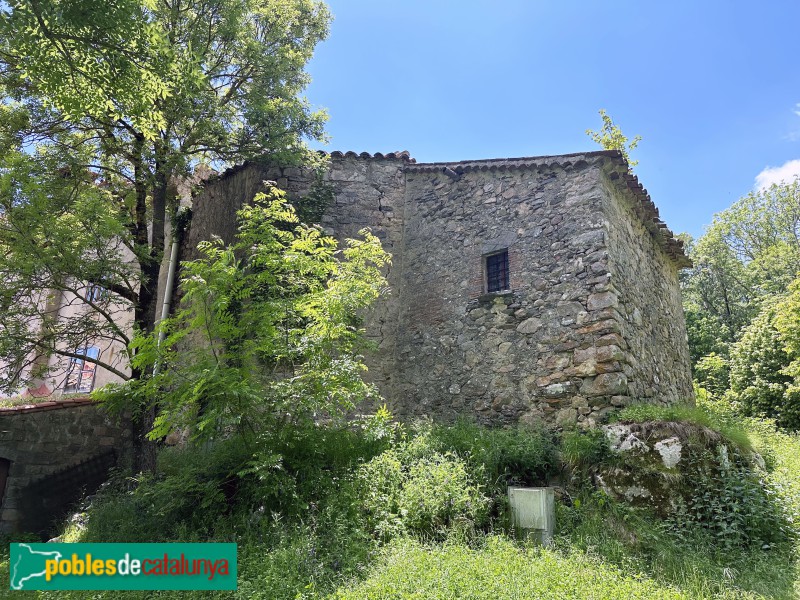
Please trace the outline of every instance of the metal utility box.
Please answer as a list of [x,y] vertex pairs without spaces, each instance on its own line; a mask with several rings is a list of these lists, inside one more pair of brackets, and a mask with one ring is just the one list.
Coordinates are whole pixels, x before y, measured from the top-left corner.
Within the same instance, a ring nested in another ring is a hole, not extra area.
[[511,523],[519,536],[526,537],[532,537],[541,544],[549,544],[553,537],[555,525],[555,504],[554,489],[550,487],[536,488],[509,487],[508,492],[511,517]]

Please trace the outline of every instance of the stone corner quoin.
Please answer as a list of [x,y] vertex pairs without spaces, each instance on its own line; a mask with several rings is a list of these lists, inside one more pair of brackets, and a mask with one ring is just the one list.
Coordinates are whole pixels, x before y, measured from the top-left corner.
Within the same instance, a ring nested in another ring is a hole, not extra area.
[[[473,415],[484,423],[545,422],[591,426],[610,410],[638,400],[664,404],[692,400],[689,354],[678,279],[679,269],[690,264],[647,194],[617,152],[603,151],[558,156],[418,164],[405,153],[378,155],[333,152],[324,182],[333,195],[321,221],[326,231],[341,240],[356,236],[359,230],[369,226],[394,258],[386,273],[392,290],[366,315],[366,332],[379,348],[368,357],[369,375],[399,417]],[[235,211],[273,180],[299,203],[315,184],[313,173],[252,162],[209,181],[194,199],[192,221],[183,242],[182,259],[193,259],[197,242],[215,235],[230,242],[236,231]],[[490,294],[486,288],[486,256],[507,252],[508,289]]]

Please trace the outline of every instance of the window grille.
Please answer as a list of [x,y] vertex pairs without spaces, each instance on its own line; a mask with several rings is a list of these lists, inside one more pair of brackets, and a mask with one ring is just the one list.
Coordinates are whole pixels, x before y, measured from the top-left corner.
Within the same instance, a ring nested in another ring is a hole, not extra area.
[[[81,358],[71,358],[64,389],[64,393],[87,393],[92,391],[94,384],[96,369],[96,364]],[[85,355],[86,357],[97,359],[99,355],[99,349],[96,347],[88,347],[86,348],[78,349],[76,353]]]
[[89,283],[87,287],[86,294],[86,300],[89,302],[97,302],[106,298],[107,297],[108,291],[103,287],[97,284]]
[[487,292],[490,293],[510,289],[509,278],[509,271],[508,250],[503,251],[490,255],[486,257],[486,270]]

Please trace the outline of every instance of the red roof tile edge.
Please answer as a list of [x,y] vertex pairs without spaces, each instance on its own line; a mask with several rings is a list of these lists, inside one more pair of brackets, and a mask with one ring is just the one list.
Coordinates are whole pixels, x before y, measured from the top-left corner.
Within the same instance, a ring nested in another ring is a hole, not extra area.
[[74,397],[64,399],[26,404],[9,407],[0,407],[0,416],[38,412],[78,407],[92,404],[95,402],[89,397]]

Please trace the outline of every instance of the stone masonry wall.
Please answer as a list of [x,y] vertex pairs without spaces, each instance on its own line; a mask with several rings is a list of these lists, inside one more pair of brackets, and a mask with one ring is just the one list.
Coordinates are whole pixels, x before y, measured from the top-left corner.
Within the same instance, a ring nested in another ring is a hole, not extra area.
[[[691,396],[689,365],[673,245],[663,251],[629,205],[637,199],[608,179],[608,172],[624,165],[615,153],[599,152],[539,158],[417,164],[404,155],[333,154],[324,181],[334,196],[322,219],[323,228],[341,241],[369,225],[394,257],[387,274],[391,290],[366,317],[366,332],[379,349],[368,356],[369,378],[376,383],[395,413],[403,417],[475,415],[484,422],[544,421],[591,426],[612,409],[639,398],[671,403]],[[236,232],[235,211],[263,187],[263,180],[274,180],[294,199],[302,198],[314,185],[312,173],[252,164],[237,168],[210,182],[195,199],[191,227],[183,242],[182,259],[196,257],[195,244],[216,234],[229,242]],[[508,248],[511,291],[484,294],[485,256]]]
[[[44,522],[52,515],[29,515],[30,501],[26,499],[26,491],[30,486],[37,485],[46,491],[48,478],[57,472],[66,470],[96,456],[114,451],[117,459],[127,457],[131,449],[129,428],[116,423],[100,408],[87,399],[70,399],[57,402],[46,402],[28,406],[0,409],[0,457],[11,462],[2,499],[0,518],[0,531],[15,531],[23,520],[31,522],[33,516]],[[81,482],[77,481],[74,490],[80,491]]]
[[[399,385],[394,389],[396,403],[410,414],[477,414],[481,420],[494,423],[543,419],[563,423],[591,421],[611,407],[613,397],[626,391],[619,350],[620,326],[607,308],[608,264],[599,165],[586,164],[565,169],[557,164],[512,169],[465,172],[456,182],[424,165],[408,169],[407,200],[400,317],[397,364]],[[483,257],[503,247],[509,250],[511,293],[483,294]]]
[[[353,155],[332,159],[323,183],[332,190],[333,200],[323,215],[322,224],[326,232],[343,243],[345,239],[357,237],[360,230],[368,226],[380,239],[385,250],[397,258],[402,240],[402,219],[404,203],[404,167],[408,161],[406,155],[369,160]],[[292,167],[279,167],[257,164],[250,164],[232,170],[215,180],[206,183],[203,190],[194,198],[191,225],[182,243],[181,260],[190,260],[198,256],[196,249],[198,242],[217,236],[229,243],[234,239],[237,228],[235,212],[265,188],[264,181],[275,181],[279,187],[287,192],[290,200],[300,200],[310,192],[315,181],[314,173]],[[395,371],[393,367],[397,303],[397,259],[386,272],[392,292],[382,298],[366,316],[365,326],[368,338],[378,348],[365,358],[369,370],[367,378],[375,383],[384,394],[388,394]]]
[[608,240],[611,281],[609,287],[623,338],[628,346],[624,347],[624,369],[628,382],[628,394],[632,399],[666,404],[693,400],[693,394],[687,336],[678,278],[678,269],[658,245],[651,234],[633,212],[631,198],[620,187],[618,183],[604,177],[603,211],[608,219]]

